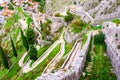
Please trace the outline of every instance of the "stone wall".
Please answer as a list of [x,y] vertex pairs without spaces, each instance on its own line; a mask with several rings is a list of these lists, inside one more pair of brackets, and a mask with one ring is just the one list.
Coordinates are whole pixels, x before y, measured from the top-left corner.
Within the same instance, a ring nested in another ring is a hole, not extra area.
[[102,0],[95,8],[88,11],[88,13],[92,16],[96,17],[102,15],[107,11],[113,7],[115,5],[116,5],[118,0]]
[[80,16],[80,18],[86,23],[90,23],[88,22],[93,23],[94,23],[94,19],[84,10],[82,6],[72,5],[68,8],[70,8],[72,14],[74,14]]
[[110,22],[107,22],[103,23],[103,32],[105,35],[105,40],[107,47],[107,53],[110,58],[112,65],[116,75],[117,75],[118,80],[120,80],[120,25],[118,26],[115,25],[117,24]]
[[88,38],[86,42],[83,46],[81,50],[78,52],[73,61],[70,69],[66,70],[61,69],[54,73],[51,73],[43,74],[35,80],[79,80],[82,70],[84,66],[86,60],[86,56],[88,51],[91,39],[91,31],[88,36]]
[[95,21],[96,24],[102,21],[103,23],[103,21],[107,21],[115,18],[120,18],[120,11],[119,11],[117,12],[116,12],[109,14],[98,16],[96,17],[94,21]]

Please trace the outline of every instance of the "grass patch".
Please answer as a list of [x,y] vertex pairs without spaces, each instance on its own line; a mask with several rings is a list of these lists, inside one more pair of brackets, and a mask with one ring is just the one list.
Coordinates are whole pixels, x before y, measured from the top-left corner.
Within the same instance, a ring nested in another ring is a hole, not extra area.
[[12,79],[15,80],[13,79],[15,75],[17,75],[21,68],[19,67],[18,62],[18,60],[14,65],[9,71],[2,79],[3,80],[9,80],[7,79],[12,80]]
[[88,36],[85,34],[84,34],[82,42],[82,46],[86,43],[87,39]]
[[102,26],[100,25],[96,25],[98,26],[91,26],[91,29],[94,30],[98,30],[102,29]]
[[50,46],[51,45],[47,45],[43,47],[41,47],[38,51],[38,57],[40,57]]
[[56,71],[61,67],[65,60],[65,58],[60,59],[58,62],[57,62],[53,71],[51,72],[55,72]]
[[29,57],[29,55],[27,54],[24,59],[23,62],[24,64],[26,62]]
[[65,45],[65,52],[63,56],[64,56],[70,52],[73,46],[74,45],[66,42]]
[[70,26],[72,27],[72,32],[77,33],[81,32],[81,31],[87,27],[87,23],[86,25],[82,20],[79,19],[81,18],[76,18],[76,19],[73,23],[72,22]]
[[[83,72],[85,73],[85,76],[82,75],[80,79],[81,80],[117,80],[117,79],[114,73],[111,71],[112,67],[110,61],[108,57],[104,55],[105,51],[105,45],[103,44],[95,44],[94,47],[93,51],[94,49],[94,55],[89,49],[87,56],[90,57],[94,57],[89,60],[88,59],[87,57],[87,61]],[[92,63],[92,67],[90,71],[88,71],[88,64],[90,67],[89,63]],[[90,48],[91,50],[91,47]]]
[[115,19],[111,20],[111,22],[116,23],[117,27],[120,23],[120,18]]
[[4,70],[0,70],[0,78],[6,73],[7,73],[8,70],[6,69],[2,69]]

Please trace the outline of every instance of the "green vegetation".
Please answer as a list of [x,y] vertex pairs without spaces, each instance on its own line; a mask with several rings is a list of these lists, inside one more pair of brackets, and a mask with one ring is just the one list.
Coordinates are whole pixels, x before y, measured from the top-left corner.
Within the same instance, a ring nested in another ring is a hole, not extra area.
[[16,58],[17,56],[17,52],[13,42],[12,38],[10,37],[11,44],[13,53]]
[[50,61],[52,60],[59,51],[60,49],[60,45],[57,45],[54,49],[48,56],[48,57],[43,60],[36,68],[29,72],[25,74],[24,73],[22,77],[18,77],[17,80],[22,80],[20,79],[25,80],[27,79],[28,80],[33,80],[38,76],[40,76],[42,72]]
[[116,23],[117,27],[120,23],[120,18],[115,19],[111,20],[112,22]]
[[67,16],[64,17],[64,19],[67,23],[68,22],[72,21],[74,17],[73,14],[70,13],[70,10],[67,11]]
[[21,37],[23,45],[27,50],[28,52],[29,48],[29,47],[26,37],[25,37],[23,32],[21,28]]
[[8,33],[10,28],[10,27],[14,26],[15,23],[18,22],[19,18],[20,18],[19,14],[15,13],[10,16],[12,17],[7,18],[5,25],[4,23],[4,28],[5,28]]
[[29,59],[29,55],[27,54],[24,59],[23,62],[24,63]]
[[18,64],[18,61],[14,63],[12,67],[8,70],[7,74],[1,79],[5,80],[9,80],[7,79],[12,80],[16,80],[16,76],[19,76],[20,70],[21,69]]
[[71,44],[66,42],[65,45],[65,52],[63,56],[64,56],[69,53],[72,49],[73,45],[71,42]]
[[41,23],[41,31],[42,37],[45,41],[47,35],[50,35],[50,25],[52,22],[48,19],[47,18],[47,22],[43,23]]
[[77,33],[81,32],[81,31],[87,27],[87,23],[86,25],[82,20],[79,19],[81,18],[75,18],[77,19],[70,24],[70,25],[72,28],[72,32]]
[[51,72],[55,72],[56,71],[61,67],[65,60],[65,58],[60,59],[58,62],[57,62],[53,71]]
[[33,21],[31,17],[29,15],[27,18],[27,25],[30,26],[30,23]]
[[43,47],[41,47],[38,51],[38,57],[40,57],[50,46],[51,45],[47,45]]
[[[105,50],[105,44],[100,42],[99,44],[97,43],[92,44],[92,40],[90,46],[87,56],[87,58],[85,67],[83,71],[84,75],[83,74],[80,78],[80,80],[117,80],[115,74],[114,74],[112,70],[111,72],[112,67],[109,59],[106,55],[105,57],[106,48]],[[92,47],[93,46],[95,47]]]
[[14,8],[12,4],[7,5],[10,7],[7,7],[11,10],[14,10]]
[[82,40],[82,44],[83,46],[86,42],[87,40],[87,36],[88,37],[85,33]]
[[55,16],[56,17],[61,17],[61,14],[60,13],[56,13]]
[[101,31],[100,33],[94,36],[94,44],[103,44],[104,42],[104,38],[105,38],[103,33]]
[[100,25],[96,26],[91,26],[92,30],[98,30],[102,29],[102,26]]
[[38,2],[39,2],[40,7],[39,11],[40,9],[40,12],[43,12],[44,10],[46,0],[32,0]]
[[0,6],[0,10],[4,9],[2,8],[4,7]]
[[2,60],[3,64],[5,68],[9,69],[9,66],[7,58],[5,55],[5,54],[0,44],[0,56]]
[[30,59],[32,60],[36,60],[37,58],[37,51],[35,47],[33,46],[35,45],[30,45],[30,49],[28,53]]
[[35,37],[36,35],[33,29],[29,27],[26,32],[26,38],[29,44],[34,44],[35,41]]

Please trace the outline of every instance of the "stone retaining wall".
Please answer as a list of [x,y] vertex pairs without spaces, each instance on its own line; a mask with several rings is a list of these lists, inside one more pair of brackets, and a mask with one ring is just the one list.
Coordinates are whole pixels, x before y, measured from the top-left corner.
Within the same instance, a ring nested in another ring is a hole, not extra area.
[[117,24],[110,22],[107,22],[103,23],[103,32],[105,35],[105,40],[107,47],[107,54],[110,58],[112,65],[116,75],[117,75],[118,80],[120,80],[120,48],[118,48],[118,45],[120,45],[120,25],[118,26],[115,25]]
[[70,69],[65,70],[61,69],[54,73],[51,73],[43,74],[35,80],[79,80],[80,76],[82,72],[82,70],[84,66],[86,60],[86,56],[89,48],[89,46],[91,39],[91,33],[92,35],[91,31],[88,36],[88,38],[86,42],[83,46],[81,50],[81,51],[78,52],[73,61]]
[[102,21],[106,21],[116,18],[120,18],[120,11],[119,11],[117,12],[116,12],[109,14],[98,16],[96,17],[94,21],[97,23],[101,22]]

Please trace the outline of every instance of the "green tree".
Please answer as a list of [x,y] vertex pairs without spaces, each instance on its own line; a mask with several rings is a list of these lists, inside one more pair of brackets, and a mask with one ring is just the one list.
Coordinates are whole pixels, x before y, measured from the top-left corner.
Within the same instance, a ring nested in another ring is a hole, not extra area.
[[9,69],[9,65],[7,59],[1,46],[0,44],[0,56],[3,64],[5,68]]
[[27,50],[28,52],[29,48],[29,45],[27,41],[26,37],[25,37],[23,32],[21,28],[21,37],[23,45]]
[[34,44],[35,40],[35,37],[36,35],[33,29],[32,28],[28,28],[26,32],[26,37],[29,44]]
[[12,38],[10,37],[11,44],[13,53],[16,58],[17,56],[17,52],[13,42]]
[[30,59],[32,60],[36,60],[37,58],[37,49],[33,46],[35,45],[30,45],[30,49],[28,53]]

